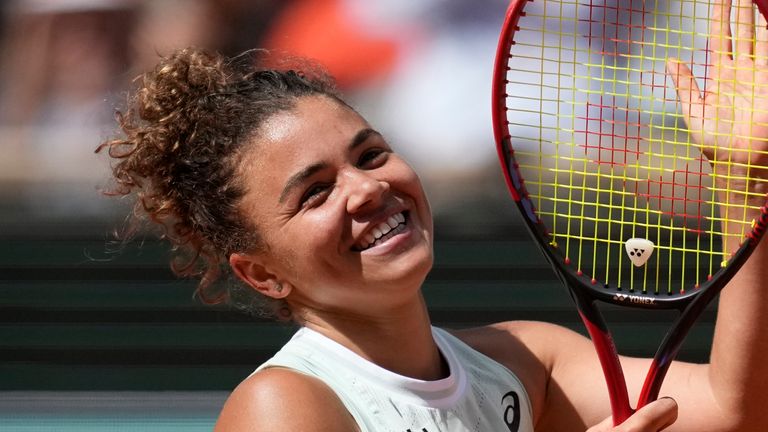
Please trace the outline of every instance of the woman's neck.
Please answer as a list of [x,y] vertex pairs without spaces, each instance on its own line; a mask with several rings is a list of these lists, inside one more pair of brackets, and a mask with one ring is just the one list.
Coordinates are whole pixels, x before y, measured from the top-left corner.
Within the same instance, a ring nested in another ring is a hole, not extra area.
[[379,317],[330,314],[306,313],[302,324],[332,339],[366,359],[388,370],[401,375],[423,380],[436,380],[446,377],[449,372],[433,338],[430,321],[423,297],[419,292],[418,298],[395,310],[390,311],[384,316]]

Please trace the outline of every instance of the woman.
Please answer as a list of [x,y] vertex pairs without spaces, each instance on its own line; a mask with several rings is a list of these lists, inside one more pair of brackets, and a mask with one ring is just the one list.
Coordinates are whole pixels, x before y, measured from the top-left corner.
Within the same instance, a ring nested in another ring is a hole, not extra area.
[[[768,340],[755,325],[768,308],[766,290],[746,290],[767,277],[765,241],[722,295],[719,312],[729,317],[717,325],[710,366],[675,362],[661,392],[682,402],[679,411],[673,399],[662,399],[643,408],[622,425],[612,428],[599,365],[590,342],[576,333],[545,323],[513,322],[449,333],[431,326],[420,288],[432,264],[432,224],[429,206],[416,174],[388,145],[385,138],[337,96],[329,80],[302,64],[299,69],[254,67],[249,57],[230,60],[189,48],[162,60],[155,70],[145,75],[131,110],[119,117],[125,137],[102,144],[117,161],[114,169],[119,194],[137,193],[137,210],[159,224],[174,244],[192,254],[186,263],[175,266],[180,273],[201,275],[200,294],[210,301],[230,300],[248,306],[263,300],[262,308],[302,327],[281,352],[242,383],[230,396],[217,423],[216,431],[275,430],[328,431],[484,431],[579,430],[597,424],[592,430],[761,430],[762,395],[768,387],[768,372],[759,364],[768,350]],[[724,98],[711,102],[731,90],[713,88],[700,100],[687,67],[670,62],[669,70],[677,85],[690,128],[707,132],[692,134],[704,143],[722,126]],[[631,393],[638,393],[649,359],[623,359]],[[214,282],[229,269],[245,284],[221,291]],[[727,62],[752,62],[754,58],[740,55],[733,61],[727,51],[722,57],[721,78],[734,71]],[[765,146],[768,133],[746,132],[743,145]],[[758,105],[753,92],[738,103]]]

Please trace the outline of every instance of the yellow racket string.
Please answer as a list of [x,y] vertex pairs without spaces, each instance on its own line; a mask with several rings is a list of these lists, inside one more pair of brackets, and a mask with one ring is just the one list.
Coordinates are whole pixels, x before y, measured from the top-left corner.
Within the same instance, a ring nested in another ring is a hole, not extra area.
[[[756,164],[759,154],[751,149],[720,145],[710,148],[695,141],[686,123],[685,111],[665,66],[671,56],[690,66],[699,87],[712,86],[720,54],[711,48],[710,7],[706,2],[621,0],[613,4],[539,0],[526,4],[526,13],[519,21],[508,69],[507,101],[510,138],[526,189],[550,235],[550,241],[577,270],[594,278],[595,282],[633,291],[682,292],[700,285],[729,260],[730,251],[723,251],[724,236],[746,236],[753,226],[744,209],[754,207],[758,192],[736,194],[746,183],[765,182],[753,173],[767,168]],[[630,237],[653,241],[654,253],[643,265],[635,266],[625,249]],[[753,114],[766,113],[767,107],[756,106],[746,118],[721,118],[718,102],[713,104],[716,123],[724,125],[751,125]],[[729,83],[721,83],[721,98],[740,97],[738,72]],[[717,142],[749,141],[752,135],[709,131]],[[739,196],[737,200],[721,204],[720,195]],[[738,45],[739,24],[735,24],[733,44]],[[732,13],[736,17],[754,10]]]

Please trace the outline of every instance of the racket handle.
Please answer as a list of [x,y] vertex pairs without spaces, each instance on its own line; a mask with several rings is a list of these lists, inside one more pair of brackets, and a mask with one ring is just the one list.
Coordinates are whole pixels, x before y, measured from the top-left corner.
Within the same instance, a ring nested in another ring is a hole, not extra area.
[[588,309],[590,313],[586,313],[580,306],[579,313],[594,344],[603,372],[608,389],[614,425],[617,426],[622,423],[635,412],[629,405],[628,392],[622,369],[613,339],[607,331],[604,321],[595,307],[591,305]]

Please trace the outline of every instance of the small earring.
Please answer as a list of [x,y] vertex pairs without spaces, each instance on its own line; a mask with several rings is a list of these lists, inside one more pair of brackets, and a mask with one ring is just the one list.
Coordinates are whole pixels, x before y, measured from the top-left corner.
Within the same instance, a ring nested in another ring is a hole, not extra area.
[[279,320],[286,321],[287,321],[291,320],[293,315],[291,310],[288,306],[284,305],[278,309],[278,311],[277,316]]
[[282,292],[283,288],[281,283],[277,282],[278,283],[275,283],[274,289],[278,292]]

